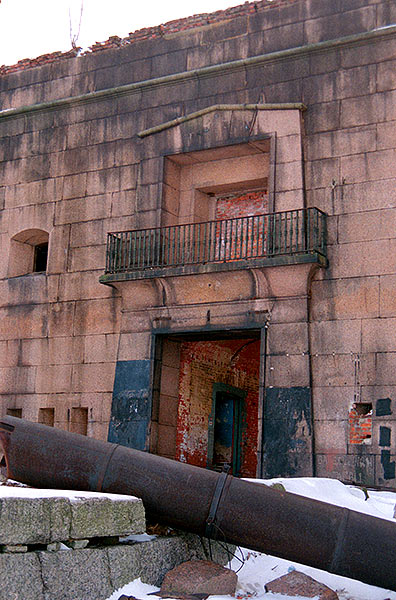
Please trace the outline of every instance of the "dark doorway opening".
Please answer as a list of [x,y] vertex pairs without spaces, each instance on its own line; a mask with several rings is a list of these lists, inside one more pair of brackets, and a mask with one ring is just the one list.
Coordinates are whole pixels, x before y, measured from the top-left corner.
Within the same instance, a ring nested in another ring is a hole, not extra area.
[[239,330],[235,331],[202,332],[171,334],[157,334],[153,384],[152,411],[150,430],[150,452],[198,466],[219,470],[228,465],[234,475],[254,478],[257,474],[259,431],[259,386],[261,330]]
[[248,393],[232,386],[219,383],[215,383],[213,387],[213,397],[212,411],[209,418],[208,439],[208,467],[217,471],[229,470],[235,476],[240,476],[241,463],[242,425],[245,411],[244,400]]

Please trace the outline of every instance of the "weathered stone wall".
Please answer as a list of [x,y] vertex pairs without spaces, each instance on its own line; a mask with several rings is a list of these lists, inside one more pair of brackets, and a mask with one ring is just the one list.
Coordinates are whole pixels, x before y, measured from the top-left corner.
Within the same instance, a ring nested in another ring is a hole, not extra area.
[[[169,330],[162,319],[173,318],[171,328],[194,329],[205,326],[209,309],[212,328],[264,323],[257,310],[271,312],[266,382],[273,416],[287,390],[311,389],[317,474],[393,485],[396,432],[394,423],[395,379],[395,251],[394,122],[396,118],[394,63],[396,40],[393,27],[332,44],[320,43],[375,30],[395,22],[396,8],[390,0],[350,0],[346,1],[298,0],[257,4],[257,8],[230,19],[147,40],[4,75],[0,79],[2,106],[7,109],[89,94],[76,100],[0,116],[0,236],[3,259],[1,266],[1,378],[2,410],[22,408],[22,415],[36,420],[39,408],[55,406],[55,424],[66,428],[72,407],[88,408],[88,434],[105,438],[117,363],[116,398],[137,397],[143,412],[139,424],[131,426],[131,435],[146,424],[150,403],[153,350],[151,341],[153,329]],[[164,211],[176,215],[164,187],[164,156],[259,140],[276,133],[275,167],[264,174],[270,178],[270,211],[315,206],[328,213],[329,266],[293,283],[297,271],[263,272],[253,285],[251,273],[217,274],[217,285],[209,288],[210,279],[187,277],[165,282],[118,283],[116,289],[97,283],[104,268],[106,232],[162,225]],[[14,259],[10,240],[21,231],[35,229],[49,233],[49,259],[47,273],[9,278],[9,260]],[[286,111],[220,110],[140,139],[140,131],[213,105],[304,102],[307,111]],[[372,443],[350,444],[349,413],[355,401],[373,404]],[[267,58],[202,72],[191,71],[204,67],[276,52]],[[377,402],[389,398],[389,414],[376,416]],[[180,72],[185,75],[160,82],[146,81]],[[95,91],[130,85],[123,89],[95,96]],[[133,390],[126,379],[132,374],[135,378]],[[380,426],[391,430],[381,439]],[[282,288],[282,273],[288,283]]]

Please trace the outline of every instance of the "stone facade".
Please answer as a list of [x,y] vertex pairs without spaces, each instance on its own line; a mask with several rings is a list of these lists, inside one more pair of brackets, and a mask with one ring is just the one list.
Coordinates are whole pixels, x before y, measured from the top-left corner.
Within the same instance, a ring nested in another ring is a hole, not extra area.
[[[396,9],[392,0],[273,0],[263,0],[203,17],[182,21],[96,46],[86,55],[60,55],[2,70],[0,81],[0,239],[3,259],[0,268],[0,387],[2,415],[8,413],[183,460],[183,448],[200,447],[200,462],[211,466],[214,447],[223,439],[219,423],[230,408],[232,457],[252,454],[241,475],[321,475],[361,483],[395,487],[396,425],[396,344],[394,330],[396,315],[395,155],[396,83]],[[306,242],[320,231],[321,211],[327,215],[327,248]],[[198,372],[205,362],[205,386],[186,371]],[[248,354],[252,376],[237,372]],[[113,236],[106,254],[106,234],[131,231],[135,233]],[[218,349],[211,370],[207,358],[214,347]],[[193,360],[192,346],[203,351]]]

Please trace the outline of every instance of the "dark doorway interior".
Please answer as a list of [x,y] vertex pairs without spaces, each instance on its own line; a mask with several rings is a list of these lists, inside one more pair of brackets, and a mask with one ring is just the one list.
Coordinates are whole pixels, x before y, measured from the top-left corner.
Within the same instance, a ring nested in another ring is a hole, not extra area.
[[257,472],[257,460],[259,424],[258,414],[260,357],[260,331],[213,332],[209,335],[185,334],[157,336],[157,348],[154,374],[153,397],[153,409],[151,422],[150,451],[157,454],[198,466],[219,470],[228,465],[234,475],[245,477],[255,477]]
[[208,439],[208,467],[216,471],[228,470],[235,476],[240,476],[241,464],[242,424],[245,417],[244,413],[245,409],[244,402],[247,393],[234,387],[221,384],[215,383],[213,387],[213,398],[212,411],[209,418]]

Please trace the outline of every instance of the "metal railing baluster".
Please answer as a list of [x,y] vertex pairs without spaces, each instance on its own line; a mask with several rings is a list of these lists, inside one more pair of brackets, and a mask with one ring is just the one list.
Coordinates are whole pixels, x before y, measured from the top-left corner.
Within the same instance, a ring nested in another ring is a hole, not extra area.
[[308,208],[277,213],[257,215],[197,223],[193,223],[148,229],[123,232],[108,233],[106,252],[106,273],[126,272],[151,268],[233,261],[244,259],[255,259],[267,256],[288,255],[304,252],[317,252],[326,255],[326,214],[315,208]]

